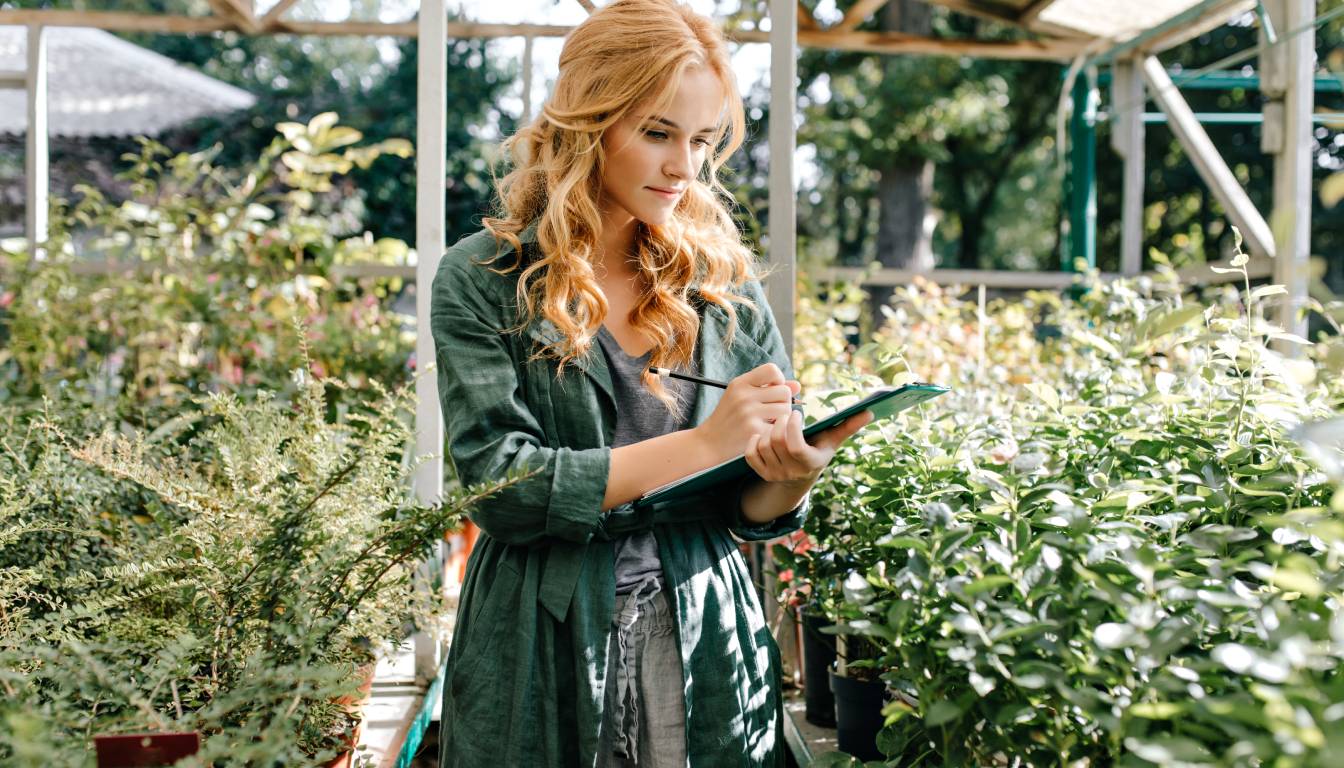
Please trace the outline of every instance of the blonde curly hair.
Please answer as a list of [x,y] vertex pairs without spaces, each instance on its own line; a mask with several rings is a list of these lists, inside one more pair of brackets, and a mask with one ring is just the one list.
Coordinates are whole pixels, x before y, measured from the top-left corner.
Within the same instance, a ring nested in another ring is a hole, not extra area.
[[[712,21],[674,0],[617,0],[593,13],[570,33],[563,46],[555,89],[537,117],[502,143],[513,169],[501,179],[495,178],[499,214],[482,221],[500,243],[493,264],[506,241],[518,256],[512,265],[495,271],[504,274],[521,269],[517,287],[522,323],[510,332],[526,328],[539,314],[551,321],[564,338],[533,355],[556,358],[561,376],[567,363],[587,354],[609,308],[592,269],[601,225],[598,203],[605,157],[602,141],[605,131],[638,107],[649,105],[655,114],[669,106],[684,73],[692,67],[706,67],[723,85],[725,115],[710,143],[713,150],[664,226],[638,223],[633,260],[645,286],[629,315],[630,324],[654,341],[650,365],[679,368],[692,362],[700,317],[690,300],[692,287],[704,301],[721,307],[730,317],[725,342],[730,344],[738,321],[734,303],[755,304],[732,290],[759,277],[754,254],[744,244],[728,209],[734,199],[717,178],[718,171],[744,141],[745,118],[725,39]],[[538,256],[527,261],[519,234],[535,221]],[[672,409],[675,402],[657,377],[645,374],[644,386]]]

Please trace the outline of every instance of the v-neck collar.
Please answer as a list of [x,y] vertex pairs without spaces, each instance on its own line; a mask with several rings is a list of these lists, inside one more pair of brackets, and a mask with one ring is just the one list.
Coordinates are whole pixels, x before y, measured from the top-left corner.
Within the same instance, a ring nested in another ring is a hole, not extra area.
[[598,334],[604,334],[608,341],[615,345],[615,348],[621,352],[624,356],[630,360],[639,361],[647,359],[651,356],[653,349],[651,348],[644,353],[637,355],[633,355],[626,351],[614,335],[605,324],[599,324]]

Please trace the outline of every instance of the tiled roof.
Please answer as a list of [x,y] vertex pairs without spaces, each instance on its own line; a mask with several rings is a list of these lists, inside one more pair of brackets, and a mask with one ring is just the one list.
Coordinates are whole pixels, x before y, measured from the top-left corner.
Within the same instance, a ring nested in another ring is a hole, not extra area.
[[[86,28],[50,27],[47,33],[49,125],[52,136],[70,137],[154,135],[176,125],[204,115],[248,108],[256,101],[252,95],[101,30]],[[19,26],[0,26],[0,71],[23,71],[26,67],[27,29]],[[26,129],[26,92],[21,89],[0,89],[0,134],[22,135]]]

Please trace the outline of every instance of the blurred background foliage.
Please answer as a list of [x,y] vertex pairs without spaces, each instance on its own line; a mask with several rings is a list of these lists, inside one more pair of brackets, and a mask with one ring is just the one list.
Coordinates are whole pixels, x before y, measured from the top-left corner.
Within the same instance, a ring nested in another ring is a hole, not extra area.
[[[1063,180],[1059,179],[1054,132],[1064,68],[1060,64],[921,56],[889,57],[805,48],[799,56],[799,146],[804,162],[798,221],[801,258],[817,264],[859,265],[868,263],[994,269],[1058,269],[1061,262],[1060,227]],[[125,37],[256,95],[258,104],[246,111],[198,121],[158,139],[173,150],[194,151],[218,144],[221,166],[256,157],[271,140],[273,124],[333,111],[369,139],[414,138],[416,41],[349,37],[224,35],[129,35]],[[498,138],[515,130],[517,117],[499,107],[503,94],[517,87],[520,62],[505,57],[491,40],[453,40],[448,57],[448,242],[475,230],[491,202],[490,175]],[[1224,214],[1165,124],[1148,125],[1144,252],[1155,248],[1179,265],[1227,256],[1232,248]],[[346,233],[414,240],[414,164],[386,157],[345,177],[336,191],[352,217]],[[768,84],[743,82],[751,130],[747,145],[730,162],[729,185],[742,204],[738,219],[759,246],[768,210]],[[893,0],[859,28],[995,41],[1021,38],[1023,30],[910,0]],[[1210,125],[1206,128],[1255,203],[1267,211],[1271,197],[1272,161],[1259,150],[1259,125]],[[60,142],[54,144],[55,194],[90,178],[108,194],[125,193],[115,182],[116,159],[130,142]],[[1121,161],[1108,146],[1108,123],[1100,123],[1098,139],[1098,268],[1118,270]],[[1257,24],[1249,14],[1161,55],[1169,69],[1194,69],[1256,44]],[[1344,290],[1344,207],[1324,205],[1318,195],[1313,213],[1312,251],[1329,266],[1324,285]],[[207,0],[3,0],[1,7],[44,7],[203,14],[209,11]],[[1256,90],[1186,90],[1195,111],[1258,112],[1262,97]],[[1316,129],[1317,185],[1344,164],[1344,139],[1335,125]],[[1340,17],[1317,30],[1320,71],[1342,63]],[[718,0],[717,16],[742,20],[767,15],[765,0]],[[22,168],[21,142],[0,143],[0,173],[14,182]],[[823,22],[840,16],[854,1],[805,2]],[[385,2],[350,0],[351,17],[376,18]],[[321,17],[328,0],[302,0],[292,12],[298,17]],[[1339,112],[1344,102],[1337,92],[1317,94],[1318,110]],[[1338,8],[1344,0],[1320,0],[1318,15]],[[17,220],[22,211],[0,209],[0,219]],[[1103,88],[1103,112],[1111,105]]]

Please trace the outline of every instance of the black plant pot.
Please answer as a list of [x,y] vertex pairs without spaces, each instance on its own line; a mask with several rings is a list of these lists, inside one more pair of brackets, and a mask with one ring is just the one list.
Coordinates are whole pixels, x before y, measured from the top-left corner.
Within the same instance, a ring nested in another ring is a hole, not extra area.
[[835,700],[829,685],[828,675],[836,659],[836,635],[822,633],[822,629],[833,625],[822,613],[811,613],[805,610],[802,614],[802,649],[805,684],[805,717],[808,722],[819,726],[831,728],[835,727]]
[[876,737],[883,724],[882,710],[885,697],[885,684],[880,681],[864,681],[836,675],[832,671],[829,678],[835,701],[838,746],[840,750],[864,761],[884,759],[876,745]]

